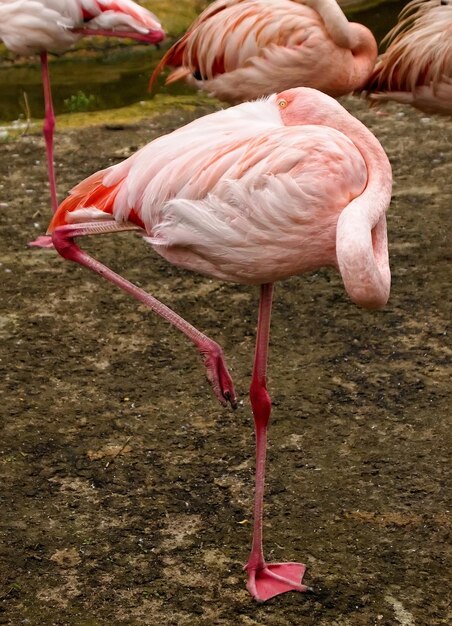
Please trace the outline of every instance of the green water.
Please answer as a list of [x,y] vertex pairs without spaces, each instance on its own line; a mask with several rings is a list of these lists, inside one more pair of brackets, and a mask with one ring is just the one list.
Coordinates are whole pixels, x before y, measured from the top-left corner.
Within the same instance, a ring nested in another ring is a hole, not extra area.
[[[153,69],[163,54],[163,49],[158,50],[154,47],[136,46],[103,51],[90,58],[85,58],[79,54],[52,59],[50,68],[55,110],[58,114],[81,110],[88,104],[88,110],[101,110],[117,108],[154,97],[147,90],[148,81]],[[42,118],[44,114],[40,66],[37,59],[35,63],[0,68],[0,119],[5,122],[15,120],[24,115],[23,93],[26,93],[32,118]],[[396,22],[398,13],[407,2],[394,2],[350,15],[351,20],[363,23],[370,28],[379,42]],[[176,95],[190,92],[181,82],[164,88],[162,77],[156,89],[159,93],[168,91]]]

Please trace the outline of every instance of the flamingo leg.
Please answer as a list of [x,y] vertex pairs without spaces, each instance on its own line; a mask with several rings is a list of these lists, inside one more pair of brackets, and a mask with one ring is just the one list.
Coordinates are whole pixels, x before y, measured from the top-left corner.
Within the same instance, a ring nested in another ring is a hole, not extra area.
[[55,172],[54,167],[53,142],[55,123],[55,118],[52,99],[50,79],[49,73],[47,52],[43,51],[40,56],[41,60],[42,79],[43,83],[45,106],[45,117],[43,130],[46,146],[48,173],[50,187],[52,211],[55,213],[58,207],[58,202],[56,188]]
[[263,538],[262,526],[263,522],[263,505],[267,436],[267,431],[271,410],[271,402],[266,383],[269,338],[273,288],[273,284],[263,284],[261,288],[254,366],[250,391],[250,399],[254,418],[256,441],[256,473],[253,534],[251,552],[245,568],[248,573],[247,589],[254,598],[259,601],[265,601],[275,596],[288,591],[307,591],[310,589],[301,583],[305,570],[305,565],[298,563],[281,563],[267,564],[264,559],[262,542]]
[[132,230],[143,232],[139,227],[129,224],[120,225],[113,221],[92,223],[67,225],[56,228],[52,238],[54,246],[61,256],[88,268],[116,285],[131,295],[177,328],[190,339],[200,353],[207,371],[207,377],[219,402],[225,407],[229,402],[232,408],[236,408],[237,404],[233,383],[227,368],[221,347],[216,343],[198,330],[164,304],[89,255],[75,244],[74,237]]
[[[45,107],[45,118],[43,128],[43,133],[46,145],[46,149],[48,176],[50,190],[52,211],[55,213],[58,207],[54,164],[53,143],[55,123],[55,118],[52,99],[50,79],[47,52],[43,51],[40,55]],[[42,248],[53,248],[52,238],[46,235],[41,235],[27,245]]]

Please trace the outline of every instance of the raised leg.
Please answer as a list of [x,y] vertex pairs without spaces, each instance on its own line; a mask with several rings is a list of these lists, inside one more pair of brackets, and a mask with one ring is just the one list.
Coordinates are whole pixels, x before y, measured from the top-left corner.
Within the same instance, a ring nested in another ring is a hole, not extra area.
[[[58,207],[54,163],[53,142],[55,123],[48,64],[47,52],[43,51],[40,55],[45,107],[45,118],[43,128],[43,133],[46,145],[46,150],[48,177],[50,187],[51,205],[54,214]],[[46,235],[42,235],[28,244],[31,246],[42,248],[53,248],[52,238]]]
[[61,256],[86,267],[115,284],[162,317],[185,334],[196,347],[200,353],[207,370],[207,377],[219,402],[225,407],[229,403],[235,409],[237,405],[233,383],[225,362],[221,347],[155,298],[121,276],[83,251],[74,243],[73,238],[88,235],[118,232],[129,230],[137,230],[142,232],[140,228],[129,224],[119,225],[114,221],[68,225],[57,228],[53,234],[53,244]]
[[301,583],[306,567],[300,563],[283,563],[267,564],[264,559],[262,542],[263,538],[262,528],[263,520],[263,503],[267,438],[267,429],[271,411],[271,400],[267,390],[266,377],[272,300],[273,284],[263,284],[261,289],[255,357],[250,393],[250,399],[254,418],[256,441],[256,474],[253,535],[251,552],[245,568],[248,573],[247,589],[254,598],[259,601],[265,601],[279,594],[289,591],[306,591],[310,589]]

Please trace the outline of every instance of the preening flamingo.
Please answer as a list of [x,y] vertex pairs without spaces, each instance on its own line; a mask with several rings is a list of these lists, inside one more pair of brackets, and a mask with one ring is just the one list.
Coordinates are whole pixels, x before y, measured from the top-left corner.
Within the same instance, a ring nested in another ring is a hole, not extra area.
[[377,102],[392,100],[413,106],[425,112],[452,115],[452,0],[413,0],[400,13],[398,24],[390,31],[384,41],[389,44],[386,52],[380,56],[375,67],[364,89],[371,100]]
[[55,122],[48,65],[48,52],[61,53],[68,50],[84,35],[101,35],[130,38],[150,43],[159,43],[165,36],[160,24],[153,14],[131,0],[3,0],[0,4],[0,38],[11,52],[21,55],[40,54],[45,104],[45,119],[43,129],[46,145],[48,173],[53,211],[57,211],[58,205],[53,158],[53,138]]
[[153,73],[151,86],[166,65],[175,68],[166,79],[167,84],[182,79],[224,101],[234,103],[256,98],[293,87],[304,86],[315,88],[335,97],[346,94],[361,87],[369,77],[377,57],[377,44],[371,32],[361,24],[349,23],[336,0],[216,0],[199,16],[181,39],[169,49]]
[[77,185],[60,206],[49,227],[56,250],[64,257],[80,264],[108,279],[174,325],[190,339],[202,355],[209,380],[220,403],[236,406],[235,391],[220,346],[150,295],[120,276],[78,247],[73,238],[136,229],[156,251],[171,263],[219,279],[260,286],[260,301],[255,355],[250,394],[256,432],[256,483],[252,548],[247,565],[248,589],[254,598],[262,601],[289,590],[306,591],[302,582],[305,566],[300,563],[265,563],[262,545],[262,520],[267,428],[272,403],[266,385],[267,358],[273,282],[324,266],[338,267],[350,299],[367,308],[381,308],[388,300],[390,283],[385,212],[391,199],[391,166],[381,145],[369,130],[329,96],[308,88],[297,88],[211,114],[154,141],[123,162],[99,172]]

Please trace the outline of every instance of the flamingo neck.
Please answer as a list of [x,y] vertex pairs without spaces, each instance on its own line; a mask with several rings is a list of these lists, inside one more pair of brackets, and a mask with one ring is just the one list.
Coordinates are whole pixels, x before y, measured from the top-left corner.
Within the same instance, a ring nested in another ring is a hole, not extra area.
[[391,278],[389,263],[386,224],[386,211],[390,203],[392,186],[392,177],[391,166],[385,152],[377,139],[357,120],[352,117],[342,129],[340,123],[335,127],[349,137],[361,153],[366,165],[368,173],[367,185],[361,195],[351,201],[339,216],[336,234],[336,251],[337,263],[347,292],[354,302],[367,308],[380,308],[386,304],[389,296]]
[[378,47],[375,38],[367,28],[360,24],[350,22],[349,26],[353,36],[353,46],[350,48],[353,56],[353,74],[351,80],[353,90],[361,88],[367,81],[376,63],[378,54]]
[[351,139],[360,152],[367,166],[368,176],[367,184],[363,194],[351,202],[348,206],[358,203],[362,205],[365,200],[366,206],[366,212],[374,226],[389,204],[391,198],[392,184],[392,172],[390,163],[385,152],[377,138],[358,120],[351,116],[344,125],[340,123],[333,125],[336,129],[345,134]]
[[391,167],[385,152],[376,137],[359,121],[351,115],[333,99],[312,89],[304,88],[288,90],[277,95],[275,99],[286,104],[280,112],[283,123],[288,126],[300,124],[312,124],[334,128],[348,138],[360,152],[366,165],[368,177],[365,189],[344,208],[338,218],[336,232],[336,260],[347,292],[355,303],[368,308],[380,308],[385,305],[389,296],[390,278],[385,214],[390,202],[392,183]]
[[302,0],[304,1],[296,0],[301,4],[308,6],[317,12],[323,20],[325,27],[333,42],[340,47],[351,49],[353,43],[353,34],[350,28],[350,24],[339,6],[335,0]]
[[333,42],[338,46],[345,49],[349,49],[358,60],[364,59],[368,59],[368,65],[372,63],[368,72],[372,69],[377,57],[377,45],[375,39],[370,31],[364,25],[349,22],[336,0],[303,0],[303,4],[307,5],[318,13],[324,22],[325,27]]

